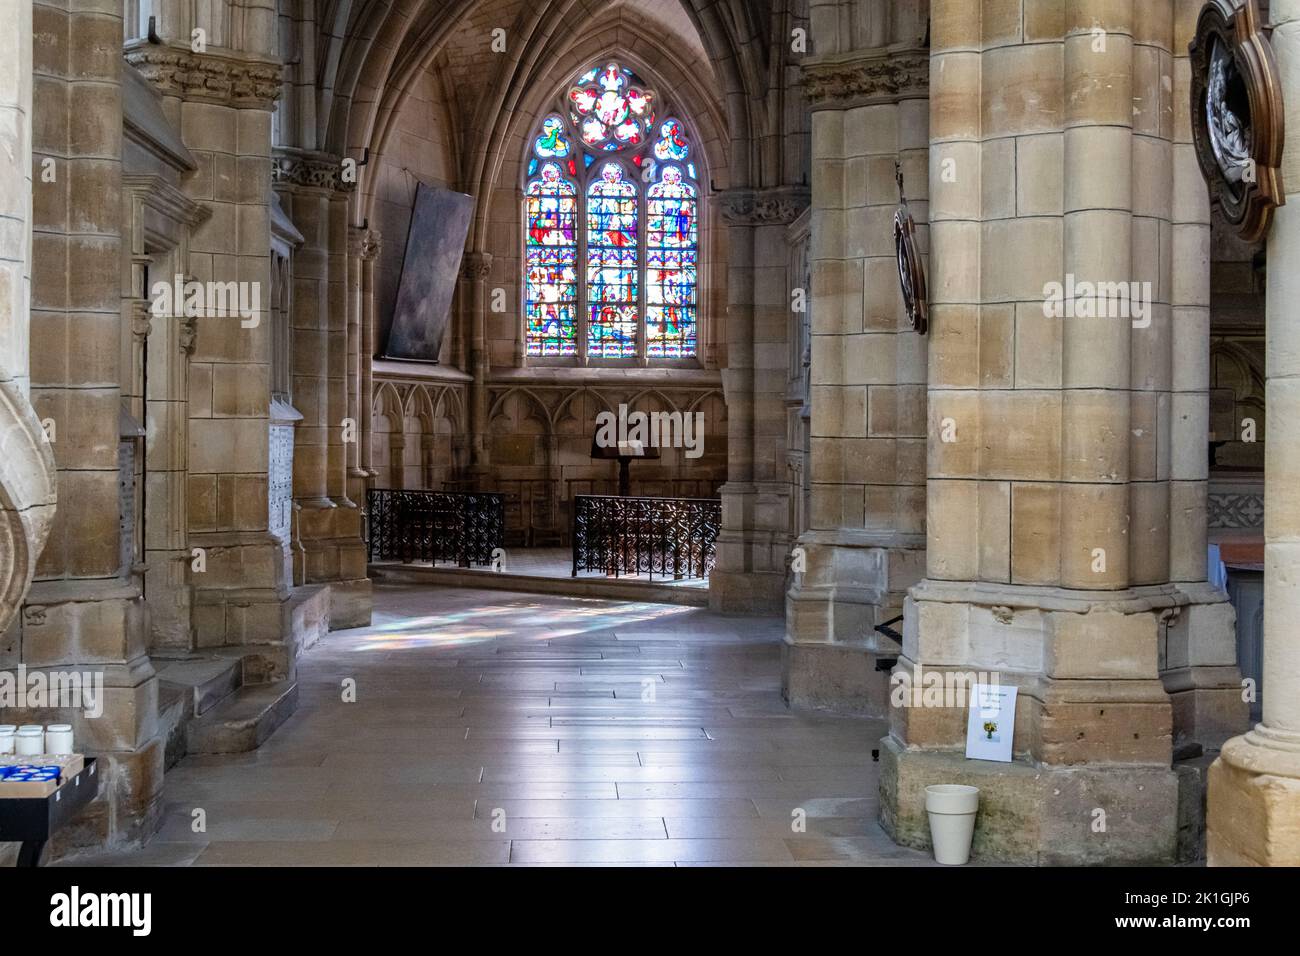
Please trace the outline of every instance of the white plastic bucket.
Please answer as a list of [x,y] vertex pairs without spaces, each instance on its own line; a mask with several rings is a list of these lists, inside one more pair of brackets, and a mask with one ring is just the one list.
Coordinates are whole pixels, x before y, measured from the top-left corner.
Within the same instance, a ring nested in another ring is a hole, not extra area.
[[945,865],[965,865],[969,860],[970,852],[979,800],[979,789],[973,786],[946,784],[926,786],[926,808],[929,818],[935,861]]

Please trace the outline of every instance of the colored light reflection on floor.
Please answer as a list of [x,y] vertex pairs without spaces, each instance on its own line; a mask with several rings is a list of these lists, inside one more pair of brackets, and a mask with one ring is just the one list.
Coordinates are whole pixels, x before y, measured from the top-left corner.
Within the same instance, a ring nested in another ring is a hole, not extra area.
[[448,613],[405,617],[372,627],[373,633],[364,637],[352,650],[357,651],[389,650],[416,647],[463,646],[504,637],[514,637],[526,640],[545,641],[619,628],[691,612],[694,608],[650,603],[624,603],[601,600],[573,599],[562,605],[531,603],[485,604]]

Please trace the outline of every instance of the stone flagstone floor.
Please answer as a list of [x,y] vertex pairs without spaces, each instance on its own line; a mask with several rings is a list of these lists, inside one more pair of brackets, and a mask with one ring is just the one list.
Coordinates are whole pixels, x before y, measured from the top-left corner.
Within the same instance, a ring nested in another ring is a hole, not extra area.
[[[163,828],[143,851],[77,858],[69,862],[111,865],[433,865],[570,864],[915,865],[932,863],[928,854],[896,847],[877,824],[877,768],[870,756],[885,728],[879,721],[790,714],[779,697],[780,618],[723,617],[696,608],[447,588],[378,586],[373,627],[330,634],[300,659],[300,708],[256,754],[188,757],[165,777]],[[806,812],[806,833],[792,830],[795,809]],[[195,810],[203,810],[207,832],[194,833]],[[355,681],[355,702],[344,702],[344,681]]]

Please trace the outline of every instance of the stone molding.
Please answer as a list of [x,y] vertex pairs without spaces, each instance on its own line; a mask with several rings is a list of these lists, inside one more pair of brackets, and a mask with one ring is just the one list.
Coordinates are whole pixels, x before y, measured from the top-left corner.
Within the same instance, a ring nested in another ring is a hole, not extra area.
[[124,52],[125,59],[150,81],[165,96],[175,96],[187,101],[212,103],[242,109],[272,110],[283,86],[283,69],[281,63],[210,51],[198,53],[184,47],[137,42],[128,46]]
[[925,98],[929,93],[930,51],[925,48],[855,50],[849,54],[807,59],[801,63],[805,98],[811,109],[837,109],[877,103],[893,103],[904,99]]
[[811,194],[807,187],[797,186],[781,186],[762,189],[732,189],[720,193],[722,217],[729,225],[742,226],[789,226],[810,206]]
[[1144,585],[1115,590],[1086,591],[1043,585],[1021,585],[989,582],[951,581],[927,578],[909,589],[908,596],[915,602],[960,603],[984,606],[998,606],[1021,610],[1057,611],[1086,614],[1094,610],[1102,610],[1125,614],[1138,614],[1197,603],[1190,594],[1175,584]]
[[355,188],[355,183],[345,182],[342,177],[342,164],[340,158],[324,153],[315,153],[285,148],[278,148],[273,151],[272,164],[272,181],[275,186],[350,192]]

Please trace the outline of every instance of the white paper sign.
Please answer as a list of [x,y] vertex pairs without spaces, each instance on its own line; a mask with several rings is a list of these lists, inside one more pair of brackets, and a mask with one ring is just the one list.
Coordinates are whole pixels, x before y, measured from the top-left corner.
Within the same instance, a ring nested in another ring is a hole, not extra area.
[[974,684],[970,694],[966,754],[966,758],[1004,762],[1011,762],[1017,687],[994,684]]

